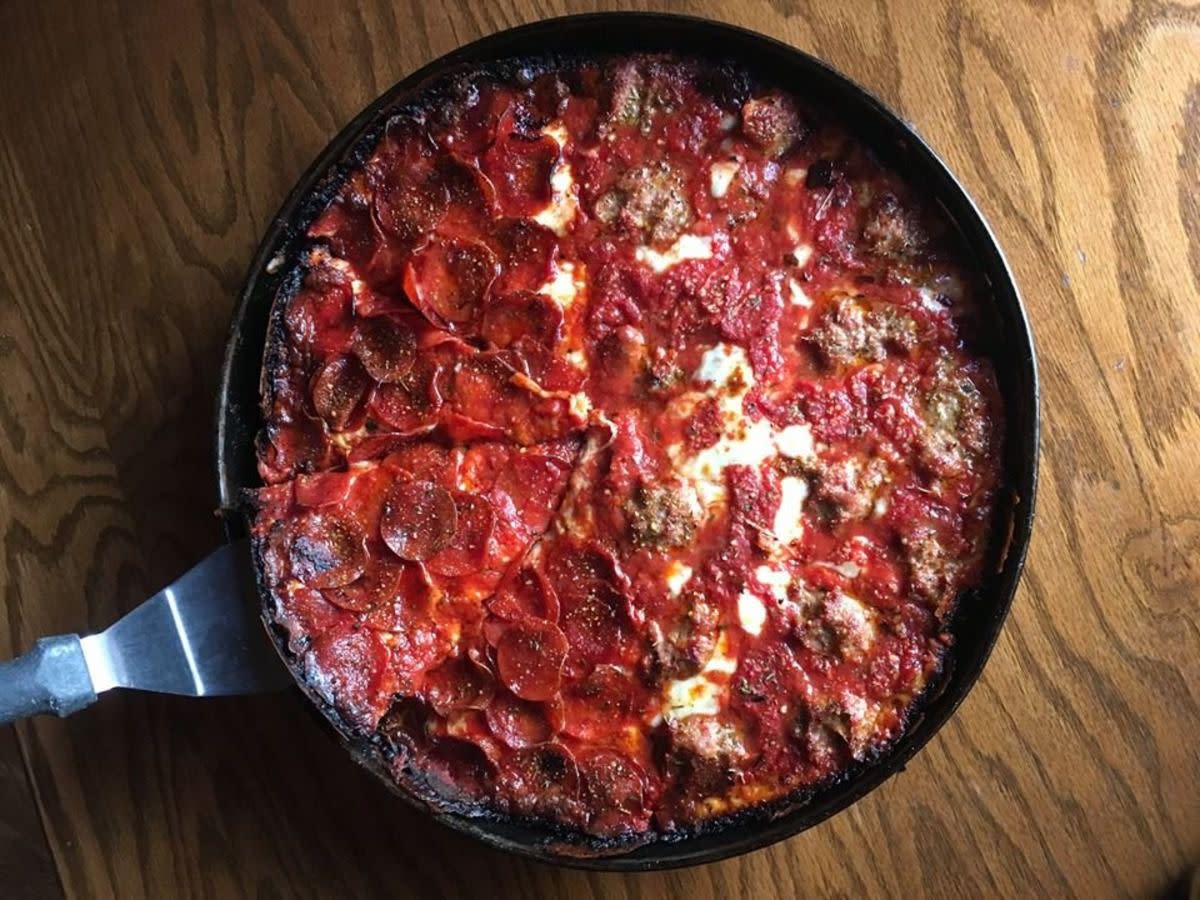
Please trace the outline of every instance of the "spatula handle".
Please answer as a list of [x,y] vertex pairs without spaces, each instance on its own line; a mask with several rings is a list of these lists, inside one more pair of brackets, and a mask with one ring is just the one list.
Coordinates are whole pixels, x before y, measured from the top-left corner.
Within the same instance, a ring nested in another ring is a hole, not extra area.
[[97,698],[85,660],[80,639],[76,634],[40,638],[27,653],[8,662],[0,663],[0,725],[30,716],[53,713],[63,718],[95,702]]

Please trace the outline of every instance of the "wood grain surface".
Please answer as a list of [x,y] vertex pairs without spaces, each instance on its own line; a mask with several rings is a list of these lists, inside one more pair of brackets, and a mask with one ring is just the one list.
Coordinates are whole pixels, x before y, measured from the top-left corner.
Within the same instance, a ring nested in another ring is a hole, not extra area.
[[[879,94],[929,138],[983,207],[1016,269],[1037,334],[1044,384],[1044,459],[1037,525],[1027,575],[986,674],[956,717],[902,774],[831,822],[765,851],[710,867],[642,876],[585,874],[517,861],[442,830],[400,804],[347,761],[296,696],[200,701],[119,694],[68,720],[36,719],[0,733],[0,897],[568,896],[600,898],[774,896],[1156,896],[1200,857],[1200,284],[1200,7],[1165,3],[962,0],[694,2],[672,9],[735,21],[813,51]],[[474,37],[524,21],[595,7],[547,0],[329,2],[98,2],[4,3],[0,47],[0,657],[27,649],[39,634],[100,628],[198,559],[217,542],[210,454],[214,384],[234,296],[256,242],[290,186],[334,132],[379,92],[421,64]]]

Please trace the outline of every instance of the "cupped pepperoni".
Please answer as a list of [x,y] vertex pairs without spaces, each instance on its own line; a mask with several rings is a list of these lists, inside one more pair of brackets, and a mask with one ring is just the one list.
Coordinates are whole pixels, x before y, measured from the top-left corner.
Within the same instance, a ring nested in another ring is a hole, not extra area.
[[339,430],[345,427],[361,401],[369,385],[368,375],[355,357],[339,356],[330,360],[321,368],[313,382],[312,397],[314,410],[332,429]]
[[581,796],[588,819],[590,831],[604,835],[611,835],[644,827],[645,811],[646,776],[641,767],[624,755],[608,750],[599,750],[578,759],[578,767],[582,784]]
[[485,666],[468,656],[450,658],[425,675],[424,693],[431,707],[441,715],[448,716],[455,711],[469,709],[487,709],[495,694],[495,678]]
[[389,178],[376,190],[373,207],[375,218],[383,230],[401,241],[412,244],[431,233],[445,214],[449,200],[449,190],[433,169],[403,173]]
[[559,250],[558,239],[550,230],[541,225],[525,219],[503,219],[492,227],[492,238],[500,248],[502,266],[500,274],[494,284],[494,290],[498,293],[539,289],[550,279]]
[[446,187],[448,198],[447,212],[439,227],[439,233],[468,237],[478,236],[490,220],[494,202],[495,190],[489,179],[474,164],[450,157],[443,157],[437,163],[437,178]]
[[258,437],[259,457],[273,469],[285,477],[296,472],[307,472],[322,468],[329,464],[332,453],[326,428],[322,421],[301,414],[288,422],[269,422]]
[[551,348],[560,340],[563,324],[563,311],[549,296],[531,291],[518,291],[493,298],[483,313],[479,328],[481,337],[498,347],[507,347],[523,339]]
[[297,475],[294,483],[296,504],[303,506],[313,508],[339,504],[347,498],[354,481],[354,474],[344,471],[325,471],[308,474]]
[[413,304],[437,327],[451,327],[474,320],[481,309],[485,296],[497,273],[497,261],[491,250],[481,243],[459,239],[437,238],[412,256],[405,273],[405,290]]
[[586,660],[596,662],[607,659],[620,649],[627,621],[625,596],[618,590],[611,559],[594,547],[565,542],[555,549],[548,562],[547,575],[559,598],[561,606],[561,626],[573,650]]
[[384,383],[401,383],[413,367],[417,353],[416,335],[409,324],[393,316],[374,316],[357,320],[352,341],[352,348],[367,373],[377,381]]
[[478,570],[487,548],[495,523],[495,512],[487,498],[463,492],[454,492],[453,499],[456,511],[456,527],[452,537],[442,549],[428,558],[427,567],[432,573],[449,577],[459,576]]
[[537,618],[553,622],[558,619],[559,606],[556,594],[542,573],[534,568],[525,566],[504,580],[488,604],[489,611],[496,616],[509,621],[515,621],[525,618]]
[[399,480],[391,489],[384,502],[381,525],[381,535],[386,545],[402,560],[426,560],[450,544],[457,527],[457,513],[454,499],[448,490],[428,481]]
[[485,710],[485,718],[490,731],[508,746],[517,749],[529,747],[548,741],[553,735],[555,729],[547,708],[541,703],[521,699],[506,691],[496,694]]
[[516,751],[505,758],[500,767],[499,785],[515,813],[532,816],[546,816],[569,822],[577,820],[581,814],[579,802],[580,782],[578,767],[573,755],[565,746],[549,743]]
[[[377,631],[405,632],[410,639],[416,639],[416,627],[428,621],[431,612],[434,596],[427,574],[419,563],[398,562],[390,566],[397,578],[394,588],[387,587],[392,575],[382,569],[369,571],[363,578],[341,590],[350,591],[360,587],[363,592],[373,599],[362,615],[362,625]],[[373,577],[377,582],[367,580]]]
[[371,564],[359,578],[341,587],[327,591],[326,596],[328,600],[341,608],[354,612],[364,612],[384,603],[390,603],[399,591],[403,571],[401,566],[386,562],[376,561]]
[[513,134],[493,144],[482,158],[482,169],[496,188],[496,201],[501,213],[510,216],[532,216],[548,205],[553,195],[551,177],[561,155],[557,142],[547,135],[528,138]]
[[408,434],[430,429],[436,424],[438,410],[443,406],[443,396],[441,386],[444,376],[441,362],[433,353],[425,352],[418,356],[412,368],[400,382],[393,384],[383,384],[374,393],[368,405],[369,415],[387,428],[403,434]]
[[565,733],[582,740],[593,740],[611,733],[615,723],[619,723],[631,710],[633,696],[636,686],[627,672],[617,666],[602,664],[596,666],[585,678],[571,685],[562,691],[562,702]]
[[528,700],[549,700],[557,694],[561,683],[562,668],[569,650],[566,638],[558,627],[551,622],[529,619],[512,625],[502,636],[496,648],[497,669],[502,682],[519,697]]
[[289,558],[293,574],[306,585],[317,588],[334,588],[348,584],[358,578],[366,568],[368,558],[365,546],[365,533],[355,521],[330,512],[313,512],[300,519],[295,526],[289,549]]

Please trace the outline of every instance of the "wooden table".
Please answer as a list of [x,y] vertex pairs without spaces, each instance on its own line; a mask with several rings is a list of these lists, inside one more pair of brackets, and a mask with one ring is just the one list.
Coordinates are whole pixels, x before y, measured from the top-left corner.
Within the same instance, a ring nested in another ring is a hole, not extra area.
[[[1022,284],[1042,355],[1045,436],[1039,519],[1026,576],[995,656],[961,712],[903,774],[831,822],[763,852],[706,868],[636,877],[579,873],[516,861],[438,828],[385,794],[320,733],[298,699],[187,700],[116,695],[67,721],[42,719],[0,731],[0,896],[76,896],[517,895],[728,897],[786,895],[1154,895],[1200,858],[1200,414],[1200,9],[1168,4],[991,2],[704,2],[678,7],[747,25],[815,52],[872,89],[915,124],[965,182],[995,227]],[[254,246],[287,190],[333,132],[383,89],[424,62],[488,31],[592,5],[534,0],[495,2],[60,2],[7,4],[0,29],[0,577],[0,656],[25,650],[39,634],[99,628],[199,558],[217,542],[210,458],[213,388],[233,299]]]

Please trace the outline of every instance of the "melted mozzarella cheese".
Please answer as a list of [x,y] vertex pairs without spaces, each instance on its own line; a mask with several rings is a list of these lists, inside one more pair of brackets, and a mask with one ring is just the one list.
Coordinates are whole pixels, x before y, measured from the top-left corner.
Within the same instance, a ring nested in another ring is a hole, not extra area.
[[554,268],[549,279],[538,288],[538,292],[551,298],[565,311],[574,304],[581,290],[585,285],[585,266],[569,261],[563,261],[554,263]]
[[792,254],[796,261],[796,268],[804,268],[811,258],[813,251],[812,245],[804,244],[799,244],[793,249]]
[[[569,225],[574,221],[579,207],[577,189],[570,164],[560,160],[551,174],[551,182],[552,196],[550,204],[535,215],[534,220],[560,236],[565,234]],[[560,148],[564,147],[569,137],[568,131],[562,123],[554,122],[544,128],[542,133],[552,138]]]
[[792,576],[784,569],[765,564],[757,567],[754,573],[757,580],[768,589],[776,600],[782,602],[787,599],[788,590],[792,583]]
[[560,236],[565,235],[570,224],[574,221],[579,207],[578,196],[571,167],[568,163],[562,163],[553,172],[551,178],[552,198],[549,205],[534,215],[533,220]]
[[569,410],[574,417],[580,420],[586,420],[591,409],[591,404],[590,399],[584,392],[576,392],[571,395],[569,401]]
[[781,499],[773,521],[773,531],[776,538],[781,544],[787,545],[801,538],[804,532],[802,516],[803,506],[808,494],[808,483],[804,479],[792,476],[787,476],[781,479]]
[[813,301],[805,292],[798,281],[789,277],[788,284],[789,298],[792,304],[804,308],[811,308],[813,305]]
[[672,560],[668,565],[664,576],[667,588],[671,596],[679,596],[694,572],[692,568],[676,560]]
[[804,423],[788,425],[777,434],[776,441],[779,451],[783,456],[794,459],[809,459],[813,457],[815,452],[815,447],[810,426]]
[[712,197],[719,199],[725,196],[740,166],[739,162],[730,160],[714,163],[710,170],[710,193]]
[[761,599],[750,591],[744,590],[739,595],[737,601],[737,611],[739,623],[744,631],[754,636],[759,636],[766,621],[767,611]]
[[666,683],[663,690],[663,716],[669,723],[694,715],[715,716],[721,711],[722,701],[728,692],[728,685],[712,678],[714,674],[731,674],[736,671],[737,663],[735,658],[729,655],[727,641],[723,635],[719,640],[712,656],[699,674],[686,679],[673,680]]
[[700,260],[712,258],[712,242],[710,237],[683,233],[667,251],[660,252],[644,245],[636,248],[635,257],[638,261],[646,264],[656,273],[661,273],[673,266],[686,260]]

